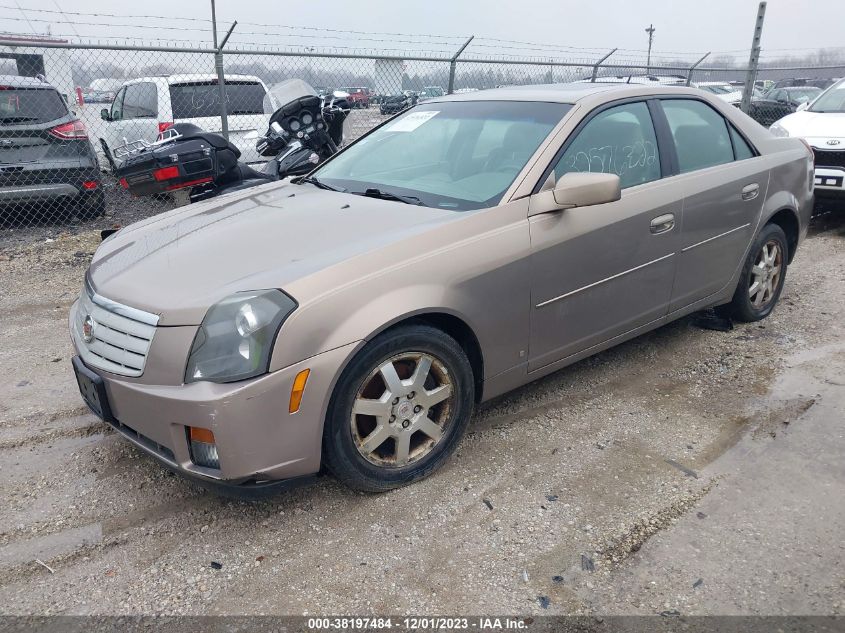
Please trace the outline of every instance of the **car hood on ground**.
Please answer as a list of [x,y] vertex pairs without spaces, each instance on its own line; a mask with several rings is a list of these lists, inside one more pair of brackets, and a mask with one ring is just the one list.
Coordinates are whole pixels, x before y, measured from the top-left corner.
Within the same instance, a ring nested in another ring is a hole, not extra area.
[[[781,119],[776,123],[789,132],[790,136],[804,138],[812,145],[826,149],[836,149],[826,145],[826,141],[845,138],[845,113],[819,113],[808,111],[802,111],[791,114]],[[845,150],[845,141],[838,146]]]
[[462,213],[318,189],[313,186],[274,183],[182,208],[136,223],[114,234],[98,248],[88,272],[94,291],[108,299],[160,315],[160,325],[198,325],[211,305],[234,292],[273,288],[284,289],[287,284],[348,260],[396,242],[458,218]]

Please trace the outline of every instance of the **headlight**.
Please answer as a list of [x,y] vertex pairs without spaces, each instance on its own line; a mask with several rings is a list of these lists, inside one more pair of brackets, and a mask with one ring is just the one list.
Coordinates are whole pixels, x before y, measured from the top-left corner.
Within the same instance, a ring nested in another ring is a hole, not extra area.
[[772,134],[778,137],[786,137],[790,136],[788,130],[776,122],[771,125],[769,129]]
[[208,311],[195,337],[186,368],[185,382],[206,381],[224,383],[247,379],[267,372],[272,348],[278,332],[285,319],[296,307],[296,302],[278,289],[236,293],[214,305]]

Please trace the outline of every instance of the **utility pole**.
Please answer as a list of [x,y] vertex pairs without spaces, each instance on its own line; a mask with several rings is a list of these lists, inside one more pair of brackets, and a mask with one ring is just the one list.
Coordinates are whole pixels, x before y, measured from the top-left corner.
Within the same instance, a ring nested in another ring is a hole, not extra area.
[[651,23],[650,26],[644,30],[648,35],[648,45],[647,66],[647,70],[646,74],[650,74],[650,63],[651,55],[654,33],[656,30]]

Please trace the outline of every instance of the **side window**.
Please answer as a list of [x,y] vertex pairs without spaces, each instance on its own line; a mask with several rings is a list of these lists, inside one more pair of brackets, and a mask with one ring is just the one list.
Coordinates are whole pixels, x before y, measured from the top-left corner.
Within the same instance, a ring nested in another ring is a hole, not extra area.
[[731,124],[730,129],[730,133],[734,148],[735,160],[743,160],[755,157],[755,153],[744,139]]
[[601,112],[588,121],[569,145],[555,166],[554,171],[556,180],[566,173],[575,172],[593,172],[614,173],[620,176],[622,189],[660,179],[661,173],[656,136],[648,107],[643,101],[613,107]]
[[684,173],[732,162],[734,158],[733,149],[726,121],[721,115],[708,105],[700,101],[689,99],[667,100],[661,102],[671,130],[678,156],[680,173]]
[[127,85],[123,106],[123,118],[127,119],[142,118],[153,118],[157,117],[157,90],[155,84],[149,82]]
[[124,118],[122,113],[123,111],[123,104],[124,98],[126,91],[126,87],[122,87],[118,92],[112,104],[111,111],[111,119],[114,121],[121,120]]

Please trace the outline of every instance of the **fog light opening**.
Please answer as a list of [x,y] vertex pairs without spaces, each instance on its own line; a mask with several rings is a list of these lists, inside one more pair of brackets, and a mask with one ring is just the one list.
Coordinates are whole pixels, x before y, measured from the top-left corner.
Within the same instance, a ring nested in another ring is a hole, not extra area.
[[293,383],[289,405],[289,413],[293,414],[299,411],[307,380],[310,374],[310,369],[304,369],[297,374]]
[[196,427],[188,427],[188,432],[190,444],[190,450],[192,461],[199,466],[220,470],[219,458],[214,436],[213,432],[207,429]]

